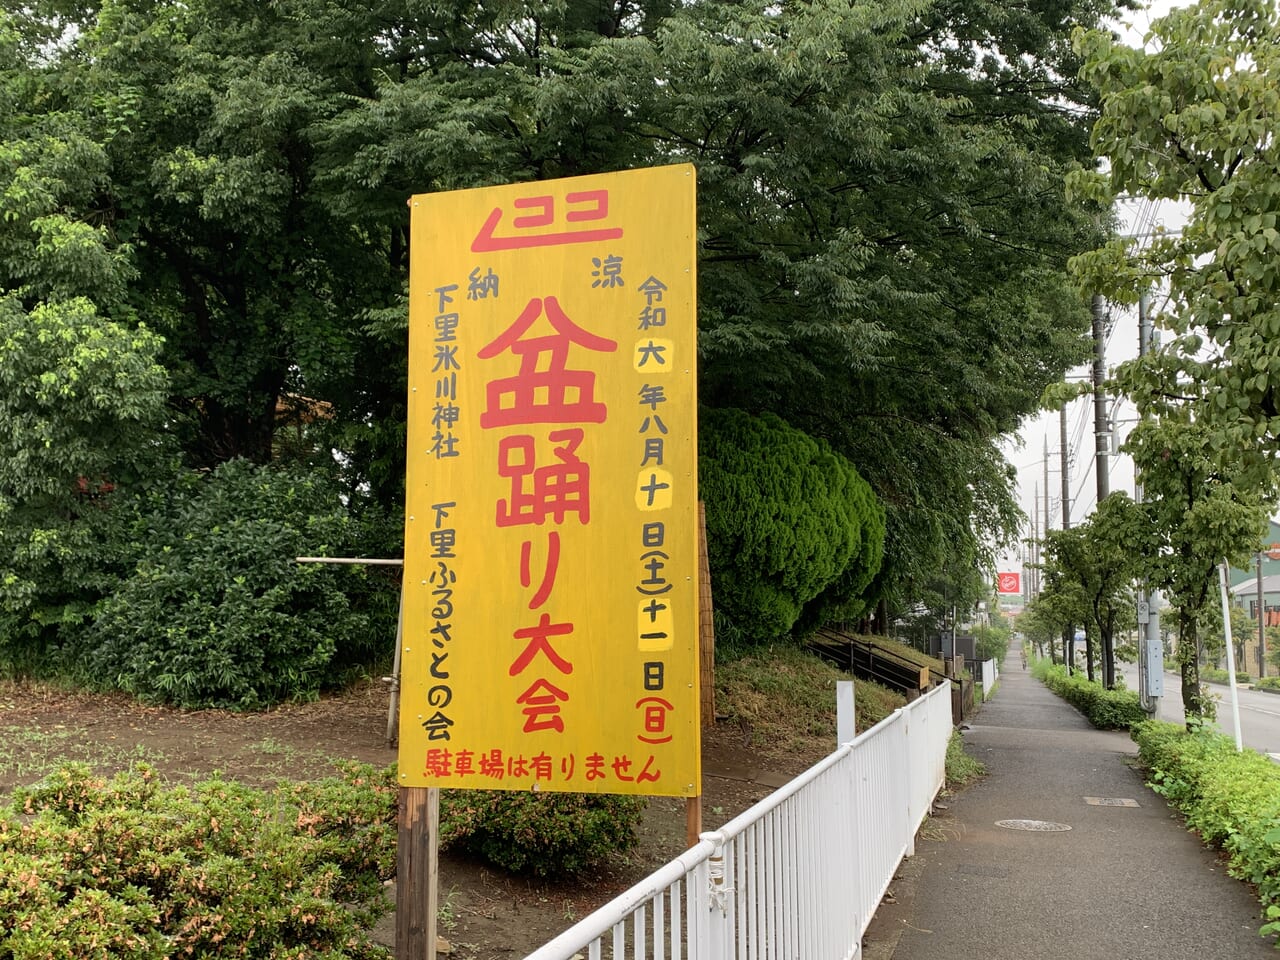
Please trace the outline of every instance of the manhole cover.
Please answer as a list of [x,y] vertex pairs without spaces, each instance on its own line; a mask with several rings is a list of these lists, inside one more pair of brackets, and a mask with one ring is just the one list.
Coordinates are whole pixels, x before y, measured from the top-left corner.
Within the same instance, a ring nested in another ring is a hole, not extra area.
[[1136,800],[1129,798],[1086,797],[1085,797],[1084,800],[1088,805],[1136,808],[1140,805]]
[[1046,821],[1026,819],[1010,819],[995,822],[997,826],[1008,829],[1037,832],[1063,832],[1072,830],[1070,826],[1059,823]]

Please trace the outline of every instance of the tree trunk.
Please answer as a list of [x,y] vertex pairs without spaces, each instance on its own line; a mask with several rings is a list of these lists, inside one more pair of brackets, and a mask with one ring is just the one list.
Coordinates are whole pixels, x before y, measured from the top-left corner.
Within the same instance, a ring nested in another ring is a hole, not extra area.
[[1184,706],[1184,717],[1188,730],[1192,730],[1203,717],[1203,709],[1198,672],[1198,665],[1192,657],[1181,662],[1181,689]]
[[1091,625],[1086,628],[1085,635],[1086,669],[1087,677],[1090,682],[1095,682],[1095,628]]
[[1200,689],[1198,653],[1198,641],[1194,619],[1180,614],[1178,654],[1181,678],[1181,690],[1184,707],[1184,718],[1188,730],[1193,730],[1204,718],[1204,704]]
[[1115,659],[1114,650],[1115,614],[1113,610],[1100,624],[1101,640],[1102,672],[1102,679],[1104,687],[1109,690],[1114,689],[1115,685]]

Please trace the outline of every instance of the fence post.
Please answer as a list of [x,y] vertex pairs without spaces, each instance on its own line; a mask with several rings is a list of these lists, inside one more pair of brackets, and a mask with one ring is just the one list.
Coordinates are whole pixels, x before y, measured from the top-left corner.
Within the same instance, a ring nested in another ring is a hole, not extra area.
[[707,861],[705,894],[706,898],[704,917],[707,923],[708,960],[728,960],[732,955],[733,932],[730,918],[728,899],[732,892],[728,884],[723,837],[704,834],[702,839],[712,839],[716,844],[716,848]]
[[856,721],[855,684],[851,681],[836,681],[837,718],[837,749],[854,739],[856,735]]
[[909,858],[915,856],[915,822],[915,783],[917,779],[916,768],[919,762],[917,758],[920,753],[919,744],[912,744],[913,730],[916,712],[908,706],[903,708],[904,722],[904,739],[905,749],[902,754],[907,758],[905,774],[903,778],[906,788],[906,818],[908,835],[904,857]]

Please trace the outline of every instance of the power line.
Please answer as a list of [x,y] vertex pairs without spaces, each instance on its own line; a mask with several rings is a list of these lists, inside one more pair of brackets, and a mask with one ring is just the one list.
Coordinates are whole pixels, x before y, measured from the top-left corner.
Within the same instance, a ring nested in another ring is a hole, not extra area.
[[1071,446],[1071,452],[1072,462],[1079,462],[1079,453],[1085,439],[1089,424],[1089,410],[1087,406],[1081,406],[1078,411],[1073,431]]
[[[1075,508],[1080,506],[1081,502],[1080,496],[1082,491],[1092,477],[1092,472],[1086,472],[1079,487],[1077,487],[1072,500],[1072,509],[1073,523],[1075,520],[1075,516],[1077,512]],[[1088,505],[1090,509],[1096,506],[1096,494]],[[1088,516],[1088,510],[1086,510],[1080,515],[1084,516]]]

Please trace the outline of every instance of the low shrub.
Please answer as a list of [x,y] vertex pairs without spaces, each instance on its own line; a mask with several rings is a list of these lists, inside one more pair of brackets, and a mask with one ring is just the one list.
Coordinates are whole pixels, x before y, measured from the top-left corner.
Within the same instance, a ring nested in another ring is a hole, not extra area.
[[285,700],[311,700],[333,678],[333,665],[372,651],[394,631],[391,623],[353,605],[354,596],[369,600],[368,569],[296,563],[298,555],[339,555],[358,538],[359,525],[350,517],[336,486],[320,473],[230,461],[207,475],[185,474],[155,503],[138,505],[131,535],[139,552],[133,570],[99,606],[85,639],[85,670],[103,687],[122,689],[145,700],[190,708],[258,709]]
[[1280,689],[1280,676],[1263,677],[1253,682],[1254,689]]
[[636,832],[646,801],[639,797],[569,793],[525,793],[494,791],[441,791],[440,847],[476,856],[512,872],[548,877],[569,876],[635,847],[637,840]]
[[[1199,674],[1202,681],[1222,683],[1230,683],[1230,678],[1228,671],[1224,669],[1208,667],[1201,667]],[[1252,678],[1250,674],[1246,672],[1237,671],[1236,676],[1237,683],[1250,683]]]
[[[153,769],[143,763],[110,779],[97,776],[84,764],[67,764],[33,787],[16,789],[0,815],[0,958],[161,960],[170,957],[305,957],[317,960],[382,960],[390,955],[366,933],[390,907],[383,883],[395,875],[398,787],[394,770],[349,763],[338,777],[262,790],[218,778],[192,786],[164,786]],[[634,846],[644,799],[614,796],[443,791],[440,827],[442,845],[475,852],[500,867],[540,876],[569,875]]]
[[1229,873],[1254,885],[1269,922],[1260,931],[1265,935],[1280,933],[1280,766],[1253,750],[1237,751],[1231,738],[1202,727],[1192,732],[1173,724],[1148,720],[1133,726],[1132,736],[1139,748],[1139,759],[1148,772],[1150,786],[1186,815],[1187,824],[1207,841],[1227,852]]
[[1136,692],[1120,689],[1107,690],[1100,684],[1077,674],[1068,674],[1064,666],[1039,659],[1032,668],[1033,676],[1045,683],[1048,688],[1080,711],[1093,726],[1103,730],[1125,729],[1148,718]]
[[0,928],[8,931],[0,956],[19,958],[119,958],[149,960],[188,955],[212,958],[243,956],[371,960],[388,957],[386,949],[367,940],[364,930],[389,908],[381,882],[394,875],[397,792],[390,772],[351,764],[340,778],[266,791],[216,779],[190,787],[163,787],[152,769],[142,764],[109,780],[94,776],[85,765],[66,765],[35,787],[17,790],[0,819]]

